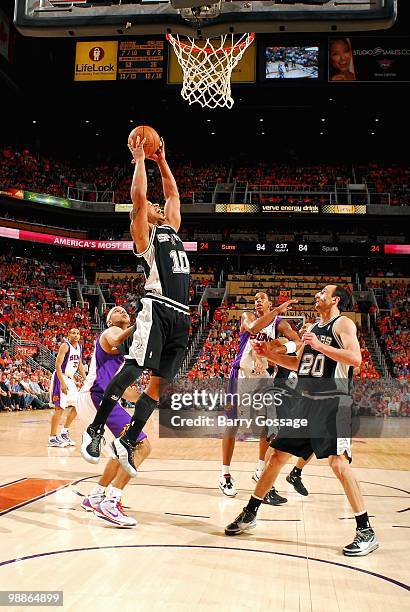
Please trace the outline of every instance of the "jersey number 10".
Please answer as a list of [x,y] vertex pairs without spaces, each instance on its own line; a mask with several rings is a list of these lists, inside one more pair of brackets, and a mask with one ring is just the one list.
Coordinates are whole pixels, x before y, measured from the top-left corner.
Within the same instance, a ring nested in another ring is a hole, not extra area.
[[189,263],[186,253],[184,251],[180,251],[172,250],[170,252],[170,256],[173,261],[173,265],[172,269],[173,273],[184,273],[189,274],[190,270]]

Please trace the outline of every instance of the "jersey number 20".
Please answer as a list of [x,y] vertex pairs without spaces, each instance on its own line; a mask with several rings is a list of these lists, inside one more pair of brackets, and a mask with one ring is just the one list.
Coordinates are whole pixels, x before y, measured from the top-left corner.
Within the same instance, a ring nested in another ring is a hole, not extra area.
[[180,251],[172,250],[170,252],[170,256],[173,261],[173,273],[184,273],[189,274],[190,270],[189,263],[186,253],[184,251]]
[[304,355],[300,364],[298,374],[307,376],[310,375],[313,377],[322,377],[324,372],[325,359],[325,355],[321,354],[316,355],[309,353]]

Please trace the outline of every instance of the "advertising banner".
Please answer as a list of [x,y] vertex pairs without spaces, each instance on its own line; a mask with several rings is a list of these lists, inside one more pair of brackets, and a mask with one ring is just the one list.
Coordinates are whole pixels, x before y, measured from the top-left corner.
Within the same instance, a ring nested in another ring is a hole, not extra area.
[[410,37],[393,37],[373,36],[371,37],[333,37],[329,39],[329,81],[340,82],[410,82]]
[[76,52],[74,76],[74,81],[89,81],[116,80],[117,76],[117,61],[118,41],[90,41],[86,42],[76,42]]
[[[92,240],[73,238],[50,234],[35,232],[4,227],[0,227],[0,237],[9,238],[34,242],[50,244],[56,246],[93,250],[114,251],[132,251],[133,245],[133,241]],[[197,251],[197,242],[182,242],[186,251]]]

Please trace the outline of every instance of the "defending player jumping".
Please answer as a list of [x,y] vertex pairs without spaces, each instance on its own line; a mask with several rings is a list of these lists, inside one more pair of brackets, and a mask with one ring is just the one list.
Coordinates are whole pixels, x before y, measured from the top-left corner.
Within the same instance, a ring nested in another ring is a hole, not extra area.
[[165,158],[164,143],[152,158],[158,165],[162,178],[163,190],[166,202],[163,214],[158,205],[147,201],[147,178],[145,164],[144,141],[137,137],[135,145],[129,145],[135,166],[131,190],[133,209],[131,213],[131,235],[134,242],[134,253],[143,266],[146,279],[145,288],[146,293],[136,320],[132,343],[123,368],[108,385],[94,420],[84,433],[81,450],[82,456],[91,463],[97,463],[100,456],[100,447],[106,421],[114,406],[127,388],[137,379],[143,369],[150,369],[153,375],[147,388],[136,403],[130,426],[125,434],[113,441],[112,447],[122,466],[132,476],[136,475],[133,456],[138,437],[157,404],[160,392],[160,381],[172,381],[179,369],[184,357],[188,340],[190,321],[188,302],[189,296],[189,262],[182,242],[177,233],[181,222],[179,193],[175,180]]
[[[225,535],[236,535],[255,528],[257,512],[264,497],[274,483],[290,454],[307,459],[313,451],[318,459],[327,458],[330,466],[341,483],[355,516],[357,529],[354,541],[343,548],[343,553],[348,556],[364,556],[377,549],[379,545],[369,520],[358,481],[351,467],[351,440],[347,437],[338,435],[341,421],[348,411],[348,390],[353,368],[360,366],[362,358],[355,323],[339,313],[348,305],[349,297],[343,286],[328,285],[315,295],[315,306],[320,316],[320,322],[313,325],[302,337],[303,345],[296,357],[278,354],[265,342],[259,349],[262,355],[282,366],[296,371],[302,391],[302,398],[297,415],[313,420],[313,426],[308,431],[311,437],[301,438],[292,437],[282,429],[270,445],[274,450],[257,485],[247,505],[235,520],[225,528]],[[320,431],[324,434],[321,438]]]

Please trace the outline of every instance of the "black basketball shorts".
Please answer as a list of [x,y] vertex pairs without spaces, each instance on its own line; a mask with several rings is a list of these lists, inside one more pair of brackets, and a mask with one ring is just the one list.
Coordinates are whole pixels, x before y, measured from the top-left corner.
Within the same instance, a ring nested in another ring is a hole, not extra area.
[[287,409],[287,417],[293,419],[304,419],[308,421],[307,431],[309,437],[301,437],[296,430],[291,427],[280,428],[276,438],[271,442],[270,446],[280,451],[288,453],[307,460],[313,452],[318,459],[345,454],[351,463],[351,402],[349,396],[341,396],[324,399],[313,399],[302,397],[294,401],[292,407]]
[[153,375],[172,381],[176,375],[184,359],[188,342],[190,323],[189,307],[173,303],[176,305],[168,305],[173,301],[162,299],[142,298],[142,307],[136,318],[136,327],[128,355],[124,358],[133,360],[142,368],[152,370]]

